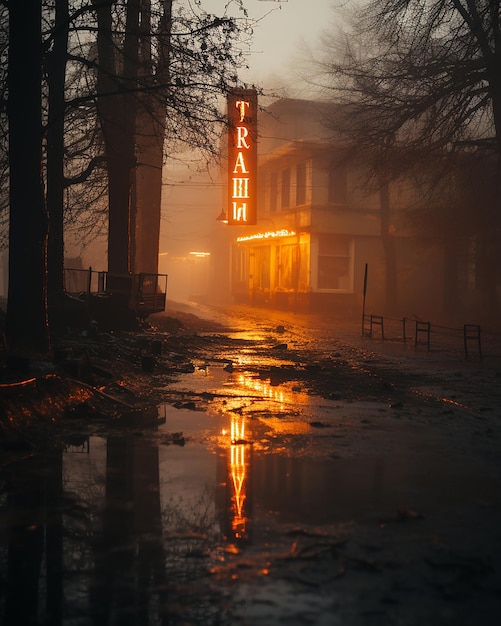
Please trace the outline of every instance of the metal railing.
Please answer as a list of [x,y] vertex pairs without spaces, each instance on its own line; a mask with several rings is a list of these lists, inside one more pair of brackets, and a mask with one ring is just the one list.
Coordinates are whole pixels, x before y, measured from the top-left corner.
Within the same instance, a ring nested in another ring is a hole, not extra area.
[[418,319],[404,317],[399,319],[373,314],[366,315],[362,313],[362,336],[406,344],[412,340],[415,348],[425,347],[429,351],[433,346],[442,348],[450,346],[458,348],[461,344],[465,358],[477,357],[480,361],[483,357],[482,346],[482,332],[480,324],[465,324],[461,327],[447,327]]
[[118,295],[128,299],[129,306],[137,315],[142,316],[157,312],[165,311],[168,275],[151,273],[123,274],[115,274],[105,271],[96,271],[90,267],[86,269],[77,269],[65,268],[64,275],[64,285],[66,293],[87,297],[94,295]]

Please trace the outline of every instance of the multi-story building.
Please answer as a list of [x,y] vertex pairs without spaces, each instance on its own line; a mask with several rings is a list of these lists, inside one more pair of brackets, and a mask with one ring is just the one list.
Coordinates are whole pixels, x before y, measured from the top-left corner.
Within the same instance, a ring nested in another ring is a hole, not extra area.
[[[368,192],[363,159],[346,159],[347,147],[340,142],[330,139],[323,121],[332,109],[327,105],[310,101],[285,99],[277,101],[259,115],[258,217],[256,226],[227,227],[231,238],[231,292],[235,301],[297,309],[357,311],[362,303],[365,279],[367,275],[367,297],[374,309],[385,309],[387,297],[385,285],[386,269],[385,247],[381,227],[381,207],[379,191]],[[400,308],[405,312],[422,312],[426,304],[435,305],[440,297],[443,259],[438,246],[420,247],[398,224],[398,211],[394,210],[386,227],[387,236],[391,237],[399,265],[397,279]],[[392,190],[392,202],[402,203],[405,194],[402,187]]]

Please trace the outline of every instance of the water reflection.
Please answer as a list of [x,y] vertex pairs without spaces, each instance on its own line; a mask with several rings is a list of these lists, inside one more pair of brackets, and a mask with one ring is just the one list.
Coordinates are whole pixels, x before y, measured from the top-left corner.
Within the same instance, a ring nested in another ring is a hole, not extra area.
[[[159,430],[110,435],[106,438],[94,437],[67,446],[65,450],[28,459],[7,467],[2,510],[5,544],[1,554],[4,577],[1,594],[1,609],[5,624],[61,624],[70,625],[101,624],[140,625],[169,623],[216,624],[220,618],[220,600],[208,577],[216,547],[227,541],[242,548],[255,542],[254,530],[259,519],[260,542],[270,547],[263,535],[262,520],[271,511],[279,522],[334,521],[367,505],[367,496],[381,492],[382,471],[379,467],[377,485],[367,481],[366,466],[352,467],[351,474],[361,476],[359,486],[344,466],[307,459],[297,459],[255,452],[250,424],[257,424],[237,411],[228,411],[217,417],[198,411],[177,410],[170,406]],[[191,438],[186,446],[166,445],[162,433],[183,430],[183,424],[200,438]],[[339,504],[349,491],[351,495],[348,510]],[[216,447],[208,445],[208,434],[212,432]],[[335,497],[332,491],[333,475],[337,477]]]
[[[227,539],[239,543],[247,543],[251,541],[251,501],[248,487],[250,470],[250,459],[252,450],[247,439],[245,416],[240,415],[230,415],[229,448],[227,455],[227,461],[225,469],[226,477],[223,483],[226,487],[226,503],[224,508],[223,531]],[[227,434],[227,431],[223,431],[223,436]]]
[[[8,625],[55,624],[131,624],[191,623],[210,624],[218,622],[219,604],[217,592],[209,586],[207,576],[212,550],[224,540],[241,544],[252,541],[252,501],[250,485],[252,450],[244,416],[226,413],[227,427],[222,439],[218,421],[199,413],[170,409],[179,421],[189,425],[188,415],[195,416],[197,432],[207,432],[212,422],[213,434],[221,445],[216,453],[201,442],[192,441],[187,446],[163,445],[162,432],[172,426],[168,411],[165,422],[157,432],[114,434],[107,437],[91,437],[69,443],[64,449],[34,456],[6,466],[2,478],[0,558],[3,572],[0,590],[0,622]],[[223,494],[217,488],[217,481],[224,486]]]
[[[5,523],[2,535],[6,538],[7,548],[2,550],[2,570],[5,574],[2,587],[6,590],[3,600],[4,621],[6,625],[38,623],[39,601],[39,580],[43,575],[46,585],[46,605],[44,609],[51,617],[54,624],[60,623],[61,573],[61,527],[58,515],[60,498],[58,479],[61,469],[61,455],[49,455],[43,463],[33,457],[23,462],[28,471],[13,471],[3,476],[6,488],[6,495],[3,516]],[[47,515],[52,506],[54,511]],[[45,568],[43,565],[45,555]],[[54,479],[55,485],[51,484]]]
[[[202,581],[207,572],[203,558],[207,553],[209,534],[204,525],[214,525],[214,519],[205,511],[195,519],[186,511],[173,514],[172,485],[160,482],[160,447],[150,438],[132,434],[87,439],[84,445],[70,446],[64,451],[36,456],[9,465],[2,474],[0,570],[0,623],[8,625],[61,624],[108,624],[133,625],[190,623],[214,624],[218,607],[216,594]],[[191,502],[189,497],[180,504]],[[211,499],[214,508],[214,490]]]
[[[115,623],[118,615],[122,624],[149,624],[151,599],[159,607],[165,606],[161,601],[162,593],[153,590],[165,589],[165,574],[163,548],[158,463],[158,447],[135,437],[108,437],[106,446],[105,505],[102,517],[102,525],[92,542],[94,553],[94,568],[90,583],[90,605],[95,623]],[[159,617],[163,617],[161,609],[156,611]]]
[[[438,454],[435,464],[430,454],[426,467],[404,455],[387,459],[377,457],[332,459],[293,456],[292,449],[268,455],[252,442],[262,436],[258,420],[235,409],[215,415],[166,407],[165,422],[156,430],[141,430],[73,442],[64,449],[30,457],[2,468],[0,503],[0,623],[8,625],[49,624],[71,626],[94,624],[146,625],[151,624],[202,624],[206,626],[221,623],[224,603],[210,575],[216,557],[223,560],[225,552],[217,549],[228,542],[242,549],[253,543],[253,553],[271,549],[270,527],[282,529],[288,525],[329,524],[380,519],[399,506],[411,506],[420,511],[451,509],[465,497],[485,497],[494,492],[492,483],[475,480],[460,466],[444,465]],[[164,434],[181,430],[194,433],[185,446],[173,445]],[[278,428],[294,433],[294,423],[277,417]],[[461,495],[452,487],[461,479]]]

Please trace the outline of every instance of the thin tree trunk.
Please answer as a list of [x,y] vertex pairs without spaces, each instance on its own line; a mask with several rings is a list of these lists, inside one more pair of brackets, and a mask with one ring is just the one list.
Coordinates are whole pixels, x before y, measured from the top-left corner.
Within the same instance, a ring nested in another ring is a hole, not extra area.
[[478,264],[477,273],[479,289],[484,299],[483,307],[487,309],[485,313],[495,319],[499,317],[500,305],[498,296],[499,266],[500,261],[499,246],[499,236],[500,232],[499,223],[501,212],[501,81],[499,77],[501,69],[501,51],[497,51],[496,57],[492,59],[492,64],[487,67],[490,71],[489,78],[492,101],[492,107],[495,130],[497,151],[496,176],[496,190],[494,203],[485,207],[482,227],[480,249],[480,256],[477,260]]
[[444,265],[444,314],[451,316],[457,313],[459,304],[458,283],[458,243],[455,237],[451,235],[451,239],[445,241],[444,250],[445,254]]
[[47,320],[46,282],[47,217],[42,176],[42,138],[41,107],[42,52],[41,41],[41,0],[29,0],[25,2],[9,2],[8,112],[9,128],[10,205],[9,245],[9,282],[6,333],[10,348],[46,353],[49,347]]
[[69,19],[68,0],[56,0],[55,7],[56,11],[53,48],[49,55],[48,68],[49,105],[48,112],[47,150],[47,205],[50,225],[49,230],[47,263],[48,267],[48,286],[49,327],[53,329],[58,323],[57,311],[61,307],[64,290],[64,131],[65,99],[65,83]]
[[380,204],[381,236],[385,261],[385,303],[387,311],[391,313],[395,312],[397,308],[397,269],[395,241],[390,229],[390,201],[389,186],[388,182],[384,182],[380,188]]

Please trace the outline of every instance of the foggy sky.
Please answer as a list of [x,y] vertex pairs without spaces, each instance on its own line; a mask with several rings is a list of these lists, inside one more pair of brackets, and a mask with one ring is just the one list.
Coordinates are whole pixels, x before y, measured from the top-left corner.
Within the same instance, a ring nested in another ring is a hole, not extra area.
[[[292,79],[296,61],[303,56],[301,50],[304,44],[314,49],[322,32],[330,27],[335,22],[336,16],[333,8],[335,0],[243,0],[250,17],[259,20],[254,30],[253,42],[249,57],[249,71],[241,74],[247,82],[269,85],[281,78],[285,80]],[[228,0],[204,0],[203,5],[208,12],[222,12]]]

